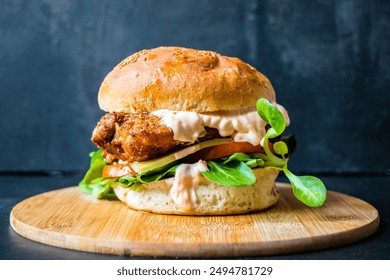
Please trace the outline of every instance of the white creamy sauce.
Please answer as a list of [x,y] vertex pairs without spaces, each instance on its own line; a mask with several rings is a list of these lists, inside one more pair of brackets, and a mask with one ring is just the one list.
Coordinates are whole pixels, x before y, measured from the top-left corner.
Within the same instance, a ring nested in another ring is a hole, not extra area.
[[179,207],[184,210],[189,210],[195,208],[197,198],[195,190],[199,183],[201,179],[201,171],[206,171],[208,170],[207,166],[205,162],[200,160],[196,163],[192,164],[182,164],[177,168],[173,185],[170,191],[171,197],[175,204]]
[[[234,111],[223,111],[212,113],[202,113],[179,111],[174,111],[163,109],[152,112],[151,114],[158,116],[166,126],[171,128],[174,134],[174,139],[183,142],[193,143],[200,137],[206,134],[204,127],[208,127],[217,129],[222,137],[226,137],[231,136],[234,141],[239,142],[248,142],[255,146],[260,144],[262,139],[264,136],[266,123],[260,117],[255,109],[240,110]],[[285,119],[286,125],[289,125],[289,118],[287,112],[281,105],[275,104],[282,113]]]

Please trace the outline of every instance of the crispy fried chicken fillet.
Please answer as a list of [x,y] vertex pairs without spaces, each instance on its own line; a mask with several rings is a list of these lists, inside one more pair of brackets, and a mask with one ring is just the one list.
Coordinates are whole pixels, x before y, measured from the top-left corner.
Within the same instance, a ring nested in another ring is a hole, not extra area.
[[[167,154],[181,148],[188,143],[181,142],[174,139],[172,129],[164,125],[159,117],[146,113],[108,113],[102,117],[93,131],[91,140],[100,148],[104,150],[103,154],[107,162],[112,162],[120,160],[130,162],[150,160]],[[205,127],[206,135],[202,135],[198,141],[203,141],[214,138],[220,137],[218,131],[215,129]]]

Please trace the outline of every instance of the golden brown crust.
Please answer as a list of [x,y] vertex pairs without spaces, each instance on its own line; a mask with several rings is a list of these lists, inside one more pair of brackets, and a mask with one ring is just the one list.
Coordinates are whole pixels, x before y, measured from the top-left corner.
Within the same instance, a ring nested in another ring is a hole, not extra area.
[[237,58],[223,56],[211,51],[203,51],[178,47],[160,47],[154,49],[140,51],[128,57],[118,64],[105,78],[100,88],[98,98],[100,108],[108,112],[118,112],[133,113],[150,112],[160,109],[183,111],[208,112],[253,107],[257,100],[262,97],[271,101],[275,101],[275,94],[271,84],[267,78],[255,69]]

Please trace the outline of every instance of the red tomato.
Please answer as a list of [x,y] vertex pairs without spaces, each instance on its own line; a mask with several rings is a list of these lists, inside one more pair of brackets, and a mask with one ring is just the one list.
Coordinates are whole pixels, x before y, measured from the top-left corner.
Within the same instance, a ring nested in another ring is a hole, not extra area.
[[136,172],[130,168],[130,166],[122,164],[115,164],[113,165],[108,165],[104,166],[102,173],[102,177],[105,178],[110,178],[128,176],[128,175],[132,176],[136,175]]
[[252,144],[245,142],[231,142],[203,149],[187,157],[185,161],[194,162],[200,160],[204,160],[206,161],[215,159],[232,155],[232,154],[240,152],[245,153],[254,153],[263,152],[263,148],[259,145],[254,147]]

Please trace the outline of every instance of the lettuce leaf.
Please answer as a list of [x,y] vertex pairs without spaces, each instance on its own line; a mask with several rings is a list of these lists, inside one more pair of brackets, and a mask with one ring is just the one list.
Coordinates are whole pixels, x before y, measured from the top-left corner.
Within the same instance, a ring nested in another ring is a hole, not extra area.
[[147,172],[143,172],[134,176],[125,176],[118,178],[102,178],[102,171],[105,165],[107,165],[102,155],[102,149],[97,150],[97,151],[90,153],[91,160],[90,162],[90,166],[83,179],[79,184],[82,191],[99,199],[107,199],[111,200],[117,198],[112,188],[119,186],[126,188],[131,187],[136,190],[143,184],[152,183],[166,177],[171,177],[175,175],[175,171],[179,164],[174,162]]
[[[100,186],[96,186],[96,180],[95,183],[93,181],[96,179],[101,177],[103,168],[107,163],[103,160],[102,153],[103,152],[100,148],[99,150],[90,153],[91,160],[90,162],[90,166],[83,179],[79,184],[79,185],[83,192],[87,193],[88,194],[93,194],[95,188],[99,187]],[[95,193],[96,195],[96,190]]]

